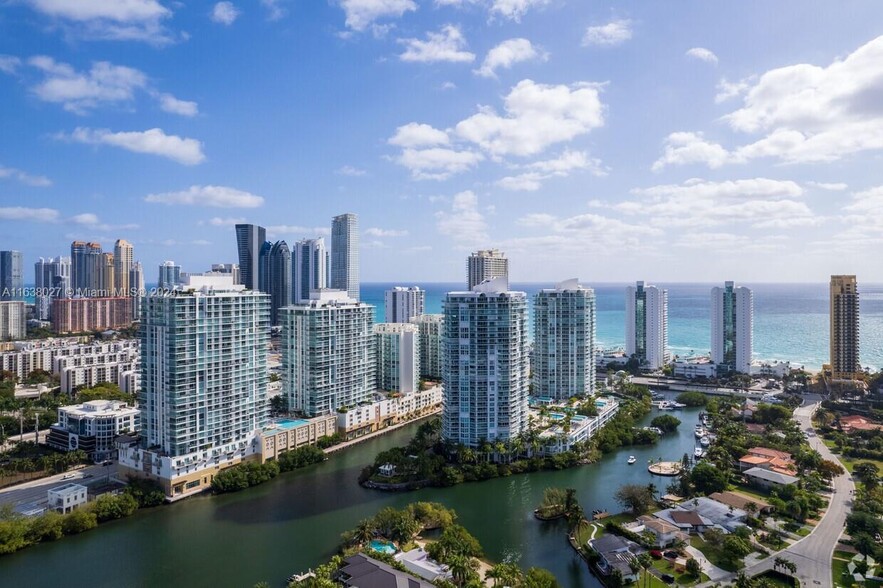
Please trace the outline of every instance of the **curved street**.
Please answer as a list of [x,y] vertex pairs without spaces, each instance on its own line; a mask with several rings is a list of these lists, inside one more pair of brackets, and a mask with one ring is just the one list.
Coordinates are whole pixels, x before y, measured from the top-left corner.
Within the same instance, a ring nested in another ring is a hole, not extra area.
[[[758,563],[745,569],[744,573],[750,577],[772,569],[775,557],[781,557],[791,561],[798,567],[796,576],[800,581],[802,586],[825,588],[832,588],[832,560],[833,552],[845,525],[846,518],[850,510],[854,485],[850,475],[846,473],[837,477],[833,481],[834,492],[829,505],[819,523],[808,536],[804,537],[787,548],[771,555]],[[838,459],[814,432],[812,422],[812,416],[820,404],[821,398],[816,395],[807,395],[803,405],[795,410],[794,417],[804,432],[812,432],[808,439],[809,444],[826,459],[840,463]],[[724,581],[732,580],[736,575],[730,574]]]

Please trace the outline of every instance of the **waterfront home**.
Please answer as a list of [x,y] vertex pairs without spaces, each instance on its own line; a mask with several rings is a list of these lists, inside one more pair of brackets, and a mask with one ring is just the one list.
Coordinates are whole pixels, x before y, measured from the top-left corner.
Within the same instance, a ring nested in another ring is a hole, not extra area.
[[707,520],[729,532],[733,532],[738,527],[744,525],[748,515],[747,511],[717,501],[708,497],[699,497],[694,499],[685,501],[681,506],[683,509],[697,513],[703,518]]
[[689,534],[696,534],[701,533],[714,526],[714,522],[701,516],[696,512],[684,509],[680,508],[666,509],[654,513],[655,517],[668,523],[678,528],[681,532]]
[[394,556],[395,560],[399,562],[410,572],[430,582],[434,582],[440,579],[450,580],[452,577],[449,567],[430,558],[426,551],[422,548],[418,547],[406,552],[399,552]]
[[677,527],[677,526],[658,518],[647,515],[641,515],[633,526],[626,526],[629,530],[640,534],[646,531],[650,532],[654,537],[653,546],[660,548],[667,547],[680,539],[686,541],[690,538]]
[[87,487],[73,482],[59,487],[48,490],[48,502],[49,508],[53,509],[62,514],[66,514],[87,502]]
[[751,484],[766,490],[788,486],[795,484],[800,480],[797,477],[790,475],[764,469],[757,467],[744,471],[744,475]]
[[563,412],[551,412],[548,417],[554,424],[539,434],[541,446],[540,452],[544,455],[553,455],[570,450],[575,443],[581,443],[587,441],[592,437],[614,417],[619,408],[619,403],[614,397],[605,397],[594,400],[599,415],[590,417],[576,414],[569,417]]
[[793,475],[797,471],[791,454],[785,452],[763,447],[755,447],[748,450],[747,454],[739,459],[739,463],[740,471],[745,471],[752,468],[760,468],[787,475]]
[[344,565],[337,571],[337,581],[346,588],[435,588],[432,584],[412,575],[398,570],[389,565],[360,553],[344,559]]
[[598,569],[603,575],[610,575],[615,570],[619,571],[624,582],[632,582],[637,581],[638,577],[629,564],[635,557],[631,550],[633,543],[614,534],[605,534],[599,538],[590,540],[588,545],[599,554]]
[[750,509],[749,504],[754,504],[757,513],[767,513],[772,510],[772,506],[767,502],[759,498],[731,491],[711,493],[708,497],[725,505],[731,506],[735,509],[740,509],[748,512]]

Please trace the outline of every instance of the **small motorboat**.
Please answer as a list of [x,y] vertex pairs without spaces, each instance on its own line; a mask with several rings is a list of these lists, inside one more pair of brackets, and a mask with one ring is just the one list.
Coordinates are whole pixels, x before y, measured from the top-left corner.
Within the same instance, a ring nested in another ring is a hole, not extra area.
[[699,441],[701,446],[706,447],[710,444],[710,439],[706,436],[702,436]]
[[704,452],[702,448],[700,447],[696,447],[694,451],[694,457],[696,458],[700,458],[703,456]]
[[634,464],[637,460],[635,456],[631,455],[633,456],[629,456],[627,463],[630,465]]
[[696,438],[700,438],[700,439],[706,435],[706,433],[705,429],[700,426],[697,426],[694,433]]

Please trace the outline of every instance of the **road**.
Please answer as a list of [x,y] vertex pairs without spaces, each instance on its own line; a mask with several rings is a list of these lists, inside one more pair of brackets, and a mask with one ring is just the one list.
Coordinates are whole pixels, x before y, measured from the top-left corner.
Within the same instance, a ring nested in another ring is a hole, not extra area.
[[[0,447],[0,451],[5,451],[12,448],[16,443],[21,441],[30,442],[35,442],[35,432],[32,430],[21,435],[18,434],[9,436],[6,441]],[[38,431],[39,439],[38,443],[45,443],[50,431],[49,428]]]
[[[780,552],[773,554],[756,564],[744,570],[745,575],[751,577],[772,569],[775,557],[781,557],[792,561],[797,567],[797,577],[804,587],[832,588],[832,560],[833,552],[845,525],[845,521],[850,509],[854,485],[848,472],[832,480],[835,491],[825,514],[811,533]],[[820,398],[815,395],[807,395],[803,405],[795,410],[794,417],[803,431],[812,430],[812,415],[820,404]],[[810,446],[819,452],[824,459],[840,462],[814,432],[808,439]],[[732,580],[732,575],[727,579]]]
[[34,503],[41,505],[46,503],[48,499],[47,490],[71,483],[86,483],[95,481],[116,473],[116,463],[110,466],[94,465],[45,478],[38,479],[6,488],[0,490],[0,505],[7,504],[16,505]]

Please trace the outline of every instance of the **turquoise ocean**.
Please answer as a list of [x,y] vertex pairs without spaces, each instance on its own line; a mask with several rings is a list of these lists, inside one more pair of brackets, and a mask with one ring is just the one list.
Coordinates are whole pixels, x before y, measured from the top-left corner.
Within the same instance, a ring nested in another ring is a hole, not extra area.
[[[808,369],[819,369],[828,358],[829,316],[828,284],[824,283],[798,284],[740,284],[754,291],[754,356],[759,359],[788,361]],[[682,356],[708,353],[710,349],[710,289],[717,284],[687,283],[655,283],[669,292],[669,344],[673,353]],[[883,284],[860,284],[861,364],[875,369],[883,368]],[[596,332],[597,344],[606,349],[623,347],[625,328],[625,284],[584,284],[593,288],[596,294],[597,322]],[[394,286],[418,286],[426,291],[426,313],[440,313],[446,292],[465,289],[465,283],[406,283],[362,283],[361,298],[365,302],[376,306],[376,322],[384,322],[384,292]],[[531,300],[537,291],[555,285],[538,283],[511,283],[510,289],[526,292]]]

